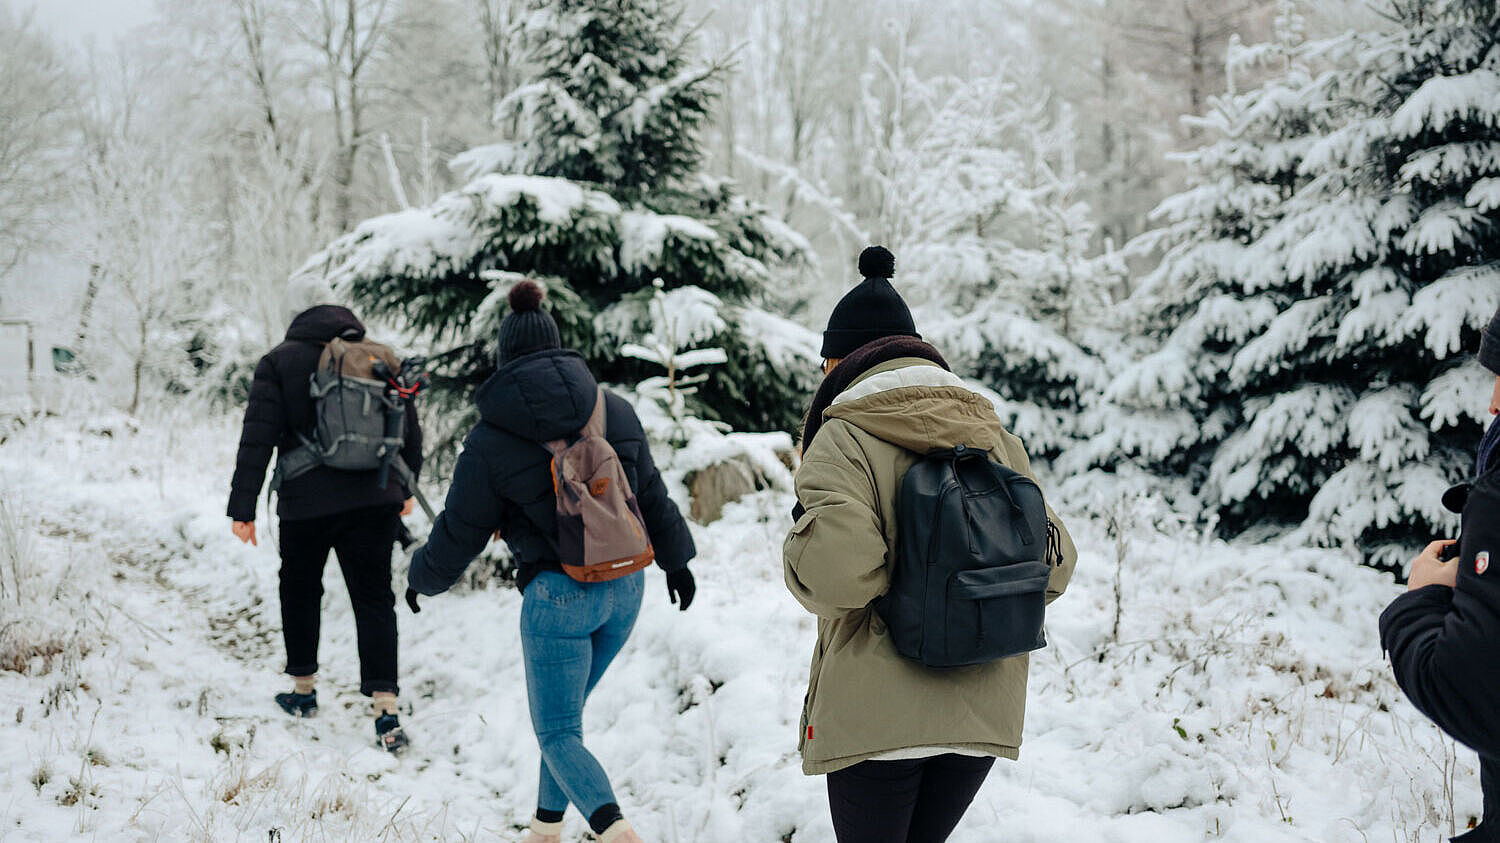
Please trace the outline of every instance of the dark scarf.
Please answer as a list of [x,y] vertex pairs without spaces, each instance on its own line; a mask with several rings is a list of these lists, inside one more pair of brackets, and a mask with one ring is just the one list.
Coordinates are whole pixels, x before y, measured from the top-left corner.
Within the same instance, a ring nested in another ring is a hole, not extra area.
[[1489,470],[1496,467],[1495,459],[1500,456],[1500,420],[1491,423],[1480,445],[1476,470],[1476,476],[1482,476]]
[[931,345],[916,338],[905,336],[891,336],[876,340],[861,346],[840,362],[825,378],[815,396],[805,421],[801,443],[801,453],[805,454],[823,424],[823,415],[836,398],[864,374],[885,363],[902,358],[918,358],[937,364],[947,371],[951,369],[939,352]]
[[[902,358],[917,358],[933,362],[947,371],[952,370],[935,347],[916,338],[904,336],[890,336],[867,343],[842,359],[832,372],[827,375],[816,393],[804,424],[800,453],[805,454],[822,425],[824,413],[838,396],[847,389],[862,375],[883,363]],[[794,522],[800,519],[806,511],[800,501],[793,506],[792,517]]]
[[1447,490],[1442,499],[1443,507],[1456,514],[1462,514],[1466,507],[1469,496],[1474,485],[1489,472],[1500,467],[1497,462],[1500,458],[1500,419],[1490,424],[1481,442],[1478,453],[1474,478],[1459,484]]

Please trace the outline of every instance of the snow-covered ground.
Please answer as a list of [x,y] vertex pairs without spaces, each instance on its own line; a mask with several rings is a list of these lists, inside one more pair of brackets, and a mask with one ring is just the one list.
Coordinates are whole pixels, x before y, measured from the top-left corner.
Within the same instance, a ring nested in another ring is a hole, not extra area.
[[[178,413],[133,427],[118,420],[89,425],[54,419],[25,428],[0,446],[0,649],[0,841],[107,840],[518,840],[533,806],[537,752],[527,719],[516,627],[519,596],[501,585],[426,600],[421,615],[401,614],[403,688],[414,749],[399,760],[377,751],[358,682],[351,613],[332,563],[323,624],[322,714],[310,722],[286,719],[268,699],[283,687],[273,542],[263,518],[261,547],[234,542],[222,512],[236,434],[231,420],[197,421]],[[953,839],[957,843],[1084,841],[1436,841],[1481,809],[1473,755],[1443,738],[1402,700],[1381,658],[1374,621],[1398,586],[1336,554],[1287,546],[1242,546],[1206,541],[1139,505],[1122,544],[1079,512],[1069,522],[1084,551],[1071,590],[1050,612],[1049,647],[1034,658],[1025,746],[1019,763],[1001,762]],[[814,626],[782,587],[779,553],[789,502],[784,492],[767,492],[736,504],[712,527],[697,527],[699,596],[689,613],[678,613],[653,569],[637,633],[590,703],[586,738],[611,773],[622,805],[648,841],[832,842],[821,780],[801,776],[794,744]],[[584,840],[585,823],[572,813],[566,839]]]

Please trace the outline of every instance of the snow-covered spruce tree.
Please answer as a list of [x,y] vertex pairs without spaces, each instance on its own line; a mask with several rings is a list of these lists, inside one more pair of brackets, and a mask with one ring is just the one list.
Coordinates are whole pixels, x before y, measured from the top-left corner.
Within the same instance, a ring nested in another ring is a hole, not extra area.
[[[1252,93],[1230,99],[1213,125],[1222,139],[1193,155],[1200,185],[1163,206],[1170,252],[1150,282],[1162,323],[1174,325],[1161,350],[1114,380],[1109,397],[1139,412],[1108,436],[1122,451],[1194,479],[1227,533],[1263,526],[1298,526],[1299,535],[1320,543],[1358,546],[1370,563],[1394,568],[1427,540],[1449,534],[1454,523],[1438,504],[1442,489],[1465,474],[1484,422],[1483,375],[1469,353],[1500,297],[1500,244],[1495,227],[1500,206],[1500,37],[1494,0],[1401,1],[1388,7],[1394,28],[1312,45],[1285,44],[1286,73]],[[1316,60],[1330,68],[1314,78],[1305,67]]]
[[[866,81],[867,121],[878,130],[869,170],[884,197],[880,229],[898,256],[898,285],[913,304],[918,327],[963,373],[975,377],[1000,395],[999,409],[1012,429],[1038,452],[1051,458],[1085,434],[1083,407],[1105,385],[1105,368],[1084,339],[1104,297],[1110,262],[1088,255],[1093,230],[1087,207],[1076,200],[1067,152],[1072,140],[1067,123],[1048,117],[1045,99],[1026,95],[1016,82],[994,76],[971,80],[921,79],[900,64],[893,66],[879,59]],[[876,88],[890,93],[884,103]]]
[[1295,26],[1288,25],[1273,44],[1231,52],[1230,76],[1269,65],[1273,77],[1257,89],[1216,99],[1209,114],[1191,119],[1209,140],[1204,146],[1179,156],[1192,176],[1189,189],[1163,202],[1152,215],[1159,226],[1128,245],[1129,254],[1163,256],[1118,313],[1130,332],[1143,340],[1145,355],[1117,373],[1106,389],[1103,401],[1093,409],[1098,432],[1068,459],[1113,469],[1126,461],[1165,476],[1185,478],[1192,488],[1201,488],[1213,450],[1237,421],[1229,409],[1236,392],[1226,377],[1236,349],[1275,316],[1276,306],[1269,299],[1245,296],[1238,274],[1250,248],[1279,217],[1282,205],[1306,179],[1297,170],[1315,138],[1317,92],[1307,68],[1297,55],[1303,44]]
[[742,429],[793,429],[815,384],[816,362],[802,353],[801,329],[757,308],[777,269],[808,254],[806,241],[738,193],[732,184],[700,174],[699,128],[709,117],[720,67],[695,65],[674,0],[554,0],[533,3],[526,27],[538,76],[500,104],[516,117],[523,142],[495,144],[460,157],[471,181],[431,205],[368,220],[309,261],[300,275],[325,282],[370,313],[411,329],[413,343],[435,349],[434,368],[452,398],[464,395],[493,371],[493,345],[508,286],[523,275],[543,282],[566,344],[581,351],[604,381],[632,382],[651,372],[649,365],[619,354],[620,346],[648,330],[653,281],[660,279],[667,291],[696,286],[722,304],[721,333],[710,340],[730,358],[693,399],[695,411]]

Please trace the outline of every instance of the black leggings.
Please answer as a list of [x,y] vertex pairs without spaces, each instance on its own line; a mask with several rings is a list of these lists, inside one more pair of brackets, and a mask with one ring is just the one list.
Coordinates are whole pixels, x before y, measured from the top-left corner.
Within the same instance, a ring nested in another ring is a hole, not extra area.
[[992,767],[995,759],[949,754],[908,761],[867,761],[827,775],[827,785],[834,829],[839,843],[943,843],[957,826]]
[[367,696],[377,692],[397,693],[397,627],[391,571],[391,554],[399,524],[399,507],[379,505],[309,519],[281,520],[279,541],[281,554],[280,593],[284,637],[287,653],[287,673],[296,677],[317,673],[323,572],[330,549],[335,552],[349,593],[355,617],[361,676],[361,692]]
[[1463,843],[1489,843],[1500,840],[1500,757],[1495,757],[1480,755],[1481,783],[1483,790],[1483,816],[1478,829],[1454,839]]

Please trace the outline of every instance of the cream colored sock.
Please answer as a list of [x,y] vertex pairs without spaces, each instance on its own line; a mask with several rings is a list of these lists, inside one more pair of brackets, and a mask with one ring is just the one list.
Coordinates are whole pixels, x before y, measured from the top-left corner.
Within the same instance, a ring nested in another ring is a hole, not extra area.
[[533,817],[529,828],[530,832],[541,837],[559,838],[563,830],[563,821],[551,822],[544,822]]
[[294,692],[298,694],[310,694],[314,692],[316,675],[310,675],[308,676],[293,676]]
[[397,714],[397,695],[389,692],[376,692],[372,694],[372,702],[374,714],[377,718],[384,714]]

